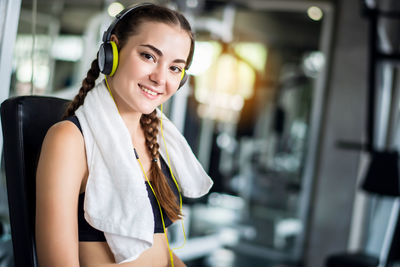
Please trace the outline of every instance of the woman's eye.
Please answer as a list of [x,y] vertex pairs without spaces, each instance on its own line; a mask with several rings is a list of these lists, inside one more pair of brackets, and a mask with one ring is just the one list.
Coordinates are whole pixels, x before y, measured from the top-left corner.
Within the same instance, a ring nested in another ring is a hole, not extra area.
[[143,52],[142,51],[141,56],[148,60],[151,60],[155,62],[155,59],[151,54]]
[[173,72],[180,73],[182,72],[182,69],[176,66],[171,66],[171,68],[170,68]]

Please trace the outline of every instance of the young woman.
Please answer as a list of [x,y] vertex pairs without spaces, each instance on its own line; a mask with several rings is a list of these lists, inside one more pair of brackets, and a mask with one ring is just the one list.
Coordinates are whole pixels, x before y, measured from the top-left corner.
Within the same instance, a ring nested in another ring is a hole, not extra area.
[[[166,227],[181,217],[180,202],[180,192],[189,197],[198,197],[206,193],[213,183],[194,158],[184,139],[165,117],[161,122],[165,125],[165,133],[161,136],[160,119],[163,114],[155,109],[170,98],[184,82],[186,70],[191,63],[194,47],[194,40],[189,23],[180,13],[157,5],[147,4],[127,9],[120,13],[105,34],[97,57],[93,62],[78,94],[67,108],[64,120],[51,127],[44,140],[37,170],[36,203],[36,242],[39,265],[43,267],[52,266],[117,266],[171,266],[186,266],[183,262],[171,252],[165,231]],[[94,84],[101,71],[105,76],[105,80]]]

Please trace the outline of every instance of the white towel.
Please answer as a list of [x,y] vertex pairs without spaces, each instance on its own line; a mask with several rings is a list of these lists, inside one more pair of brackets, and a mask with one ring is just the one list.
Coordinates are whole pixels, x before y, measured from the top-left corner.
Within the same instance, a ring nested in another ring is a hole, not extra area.
[[[129,132],[118,111],[116,106],[105,85],[104,80],[89,91],[82,106],[75,112],[82,127],[86,150],[89,173],[84,202],[85,218],[91,226],[104,232],[108,244],[115,257],[117,264],[134,260],[146,249],[152,246],[154,230],[154,219],[142,171],[135,156]],[[172,123],[163,115],[163,128],[172,170],[184,196],[194,198],[206,195],[213,183],[194,155],[185,139]],[[159,134],[160,154],[166,161],[165,146]],[[158,109],[157,113],[159,117],[161,113]]]

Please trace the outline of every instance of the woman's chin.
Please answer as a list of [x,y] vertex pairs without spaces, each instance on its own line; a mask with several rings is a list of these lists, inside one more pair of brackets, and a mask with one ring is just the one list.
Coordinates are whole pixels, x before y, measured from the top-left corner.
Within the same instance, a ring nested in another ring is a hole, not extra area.
[[158,106],[151,106],[153,107],[148,107],[142,108],[141,113],[144,114],[148,115],[149,114],[153,112],[157,107]]

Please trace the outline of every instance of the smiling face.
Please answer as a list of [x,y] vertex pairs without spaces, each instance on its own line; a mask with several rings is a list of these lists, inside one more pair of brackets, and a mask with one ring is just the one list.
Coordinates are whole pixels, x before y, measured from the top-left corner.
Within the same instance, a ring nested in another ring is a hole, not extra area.
[[[137,34],[130,37],[119,52],[119,61],[117,69],[114,75],[108,79],[115,100],[120,112],[150,113],[158,106],[166,101],[177,91],[190,49],[191,41],[188,33],[180,28],[179,25],[173,25],[157,22],[142,22],[137,30]],[[112,35],[112,39],[118,44],[118,40]]]

